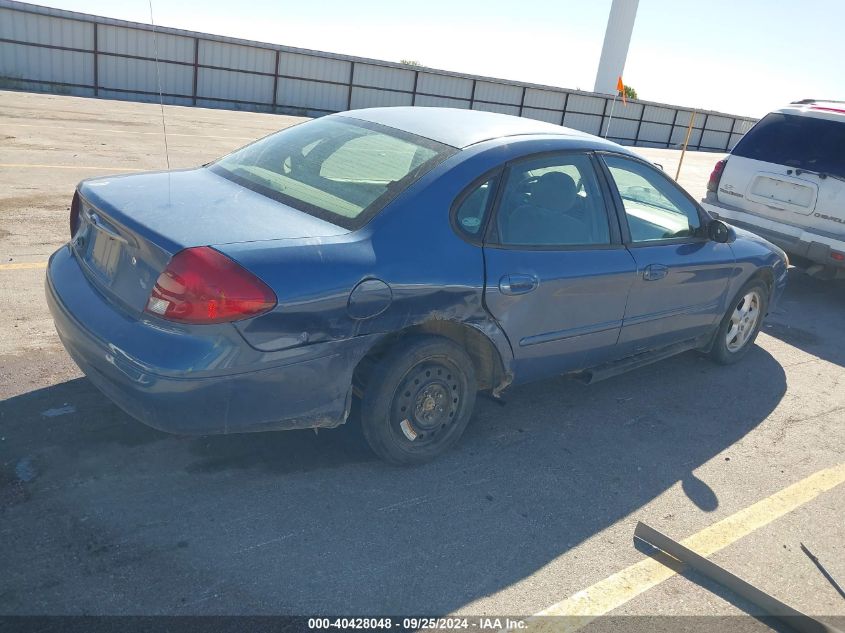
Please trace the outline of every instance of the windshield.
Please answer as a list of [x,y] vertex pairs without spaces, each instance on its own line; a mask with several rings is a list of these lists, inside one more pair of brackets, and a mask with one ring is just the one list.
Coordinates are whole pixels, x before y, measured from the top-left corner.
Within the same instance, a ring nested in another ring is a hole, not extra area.
[[732,152],[734,155],[800,169],[833,175],[839,177],[845,177],[845,123],[807,116],[799,116],[777,113],[770,113],[754,126],[738,143]]
[[391,128],[345,117],[332,116],[313,120],[281,131],[240,149],[211,165],[211,170],[248,188],[305,212],[352,230],[362,226],[392,199],[437,164],[455,152],[455,148]]

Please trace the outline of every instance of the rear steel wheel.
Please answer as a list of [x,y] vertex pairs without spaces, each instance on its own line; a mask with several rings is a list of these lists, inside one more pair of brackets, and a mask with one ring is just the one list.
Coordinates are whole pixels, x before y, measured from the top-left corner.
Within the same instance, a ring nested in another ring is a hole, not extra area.
[[438,359],[420,363],[412,368],[401,383],[394,396],[391,414],[391,429],[396,435],[399,442],[408,444],[409,449],[416,449],[426,445],[433,444],[448,431],[455,421],[455,415],[460,411],[461,401],[466,397],[464,381],[459,379],[460,371],[449,359]]
[[446,450],[456,442],[466,427],[472,412],[477,390],[473,365],[465,351],[451,340],[434,336],[415,336],[399,344],[380,360],[368,380],[361,402],[361,423],[365,438],[376,454],[388,461],[399,464],[413,464],[430,460]]

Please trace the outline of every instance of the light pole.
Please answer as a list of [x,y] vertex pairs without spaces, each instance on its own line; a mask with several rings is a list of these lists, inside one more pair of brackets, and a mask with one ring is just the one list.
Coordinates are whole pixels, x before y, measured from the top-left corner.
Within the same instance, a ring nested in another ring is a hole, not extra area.
[[606,94],[616,94],[616,86],[618,78],[622,77],[638,6],[638,0],[613,0],[605,34],[603,46],[594,88],[595,92]]

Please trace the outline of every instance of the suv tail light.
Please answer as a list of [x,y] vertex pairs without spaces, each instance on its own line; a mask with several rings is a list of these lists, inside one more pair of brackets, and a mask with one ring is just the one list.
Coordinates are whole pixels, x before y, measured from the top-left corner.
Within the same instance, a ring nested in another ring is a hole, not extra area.
[[70,232],[70,238],[73,239],[79,226],[80,202],[78,192],[75,192],[71,203],[69,220]]
[[208,246],[184,249],[176,254],[158,278],[147,303],[146,312],[177,322],[197,324],[206,324],[234,321],[258,315],[271,309],[276,305],[277,300],[274,292],[258,278],[231,259]]
[[718,186],[728,158],[724,158],[717,162],[710,175],[707,186],[707,191],[717,193]]

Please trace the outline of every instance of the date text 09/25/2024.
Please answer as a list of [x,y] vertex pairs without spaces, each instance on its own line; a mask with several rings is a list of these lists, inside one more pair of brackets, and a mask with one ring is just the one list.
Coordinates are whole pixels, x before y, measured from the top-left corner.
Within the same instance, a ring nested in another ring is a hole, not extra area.
[[527,621],[517,618],[483,617],[470,618],[462,617],[406,617],[401,619],[385,617],[356,617],[352,618],[308,618],[308,630],[386,630],[397,629],[411,631],[422,630],[488,630],[492,631],[509,630],[522,630],[527,628]]

